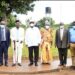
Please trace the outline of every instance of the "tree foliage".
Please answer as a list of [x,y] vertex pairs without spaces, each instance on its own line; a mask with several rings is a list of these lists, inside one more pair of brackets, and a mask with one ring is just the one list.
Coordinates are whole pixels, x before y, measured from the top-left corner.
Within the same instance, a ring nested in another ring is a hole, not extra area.
[[0,14],[3,15],[4,14],[9,15],[12,11],[16,11],[17,13],[21,13],[26,14],[28,10],[29,11],[33,11],[34,4],[32,2],[35,0],[0,0]]
[[[44,18],[38,21],[38,23],[39,27],[44,27],[45,26],[45,22],[46,18],[44,16]],[[47,18],[49,21],[51,27],[53,27],[55,23],[55,21],[51,18]]]
[[8,24],[6,25],[10,28],[14,27],[15,25],[15,19],[16,19],[13,15],[9,15],[7,18]]

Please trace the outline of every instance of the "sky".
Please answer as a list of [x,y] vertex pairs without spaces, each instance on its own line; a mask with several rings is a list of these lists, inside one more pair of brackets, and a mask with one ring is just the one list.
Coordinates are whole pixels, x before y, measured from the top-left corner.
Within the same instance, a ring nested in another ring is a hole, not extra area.
[[45,7],[51,7],[51,14],[49,16],[55,20],[55,24],[56,23],[64,22],[66,24],[70,23],[75,20],[75,1],[36,1],[34,2],[35,6],[34,7],[34,11],[32,12],[29,11],[27,15],[23,14],[19,14],[18,13],[17,18],[21,20],[22,23],[25,23],[25,20],[30,19],[31,21],[31,19],[35,21],[36,22],[44,17],[46,17],[45,11]]

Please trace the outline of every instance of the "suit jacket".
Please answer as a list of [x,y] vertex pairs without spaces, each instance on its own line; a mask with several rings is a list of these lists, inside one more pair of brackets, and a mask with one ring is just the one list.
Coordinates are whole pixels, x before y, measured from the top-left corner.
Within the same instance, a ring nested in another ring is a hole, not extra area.
[[[10,31],[7,26],[6,28],[5,26],[6,34],[6,47],[9,47],[10,43]],[[1,43],[1,26],[0,28],[0,45]]]
[[57,30],[56,30],[55,43],[55,44],[57,47],[58,48],[67,48],[69,43],[68,32],[68,30],[66,29],[64,29],[63,34],[62,40],[61,42],[60,33],[60,29],[59,29]]

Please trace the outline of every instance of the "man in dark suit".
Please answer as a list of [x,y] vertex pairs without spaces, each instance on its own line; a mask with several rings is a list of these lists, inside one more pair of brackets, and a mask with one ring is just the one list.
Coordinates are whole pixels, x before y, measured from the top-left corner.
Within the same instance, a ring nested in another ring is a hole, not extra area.
[[65,67],[67,62],[67,53],[68,51],[67,50],[69,42],[68,41],[68,30],[64,28],[64,24],[62,23],[60,23],[60,25],[59,29],[56,30],[55,42],[55,46],[57,46],[59,54],[60,65],[58,66],[62,66]]
[[5,66],[8,66],[8,49],[10,42],[10,32],[8,28],[6,26],[6,19],[2,18],[0,22],[0,66],[4,65],[3,64],[3,54],[4,56],[5,62]]

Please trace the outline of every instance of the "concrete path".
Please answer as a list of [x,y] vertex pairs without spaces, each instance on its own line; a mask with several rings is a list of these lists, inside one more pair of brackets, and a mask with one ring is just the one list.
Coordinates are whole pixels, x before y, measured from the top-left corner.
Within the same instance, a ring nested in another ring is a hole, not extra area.
[[[43,72],[43,74],[44,75],[44,73],[48,73],[56,71],[54,72],[58,72],[59,68],[58,69],[59,61],[60,60],[55,60],[50,64],[52,65],[43,65],[39,62],[37,67],[35,66],[34,65],[29,67],[28,64],[29,63],[27,59],[25,62],[24,60],[21,67],[19,66],[12,67],[11,64],[12,66],[12,62],[9,62],[9,67],[1,66],[0,69],[0,74],[3,75],[31,75],[36,74],[34,75],[39,74],[41,74],[42,75]],[[72,59],[68,58],[67,63],[67,67],[70,66],[71,66],[71,60]]]

